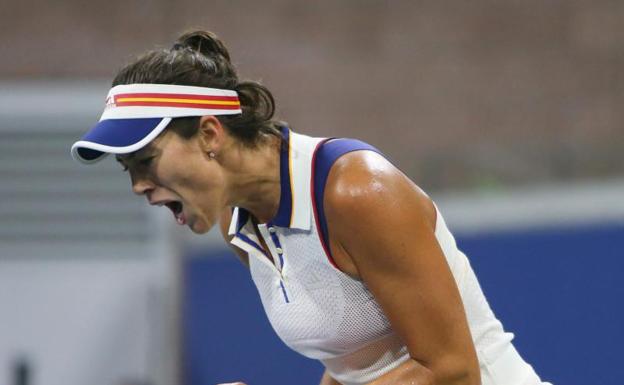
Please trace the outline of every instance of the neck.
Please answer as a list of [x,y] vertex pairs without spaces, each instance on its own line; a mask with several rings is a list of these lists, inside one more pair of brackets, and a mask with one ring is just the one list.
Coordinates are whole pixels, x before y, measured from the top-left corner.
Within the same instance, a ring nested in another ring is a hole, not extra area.
[[233,144],[228,151],[228,182],[228,205],[240,207],[246,209],[261,223],[265,223],[271,220],[276,214],[279,207],[281,191],[280,178],[280,146],[281,142],[280,138],[269,137],[266,143],[262,143],[256,148],[251,149],[239,144]]

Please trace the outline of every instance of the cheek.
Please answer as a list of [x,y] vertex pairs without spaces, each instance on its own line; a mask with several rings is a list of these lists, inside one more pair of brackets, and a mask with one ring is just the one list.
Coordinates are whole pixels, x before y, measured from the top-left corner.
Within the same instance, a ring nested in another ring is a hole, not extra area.
[[201,173],[194,168],[181,162],[167,162],[167,163],[160,165],[155,172],[155,177],[159,184],[164,187],[178,193],[184,191],[192,191],[200,188],[200,179]]
[[179,196],[196,210],[202,211],[206,215],[212,216],[212,212],[218,211],[221,204],[223,192],[223,182],[219,170],[210,165],[202,164],[194,165],[190,164],[186,167],[178,167],[172,170],[163,170],[161,177],[164,186],[170,189]]

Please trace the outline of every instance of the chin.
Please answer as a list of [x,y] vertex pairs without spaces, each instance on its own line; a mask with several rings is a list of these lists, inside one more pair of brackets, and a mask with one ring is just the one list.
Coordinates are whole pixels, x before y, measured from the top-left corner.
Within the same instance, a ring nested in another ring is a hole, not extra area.
[[199,235],[204,234],[205,234],[211,230],[212,226],[202,221],[194,221],[193,223],[189,223],[188,226],[191,230],[194,233]]

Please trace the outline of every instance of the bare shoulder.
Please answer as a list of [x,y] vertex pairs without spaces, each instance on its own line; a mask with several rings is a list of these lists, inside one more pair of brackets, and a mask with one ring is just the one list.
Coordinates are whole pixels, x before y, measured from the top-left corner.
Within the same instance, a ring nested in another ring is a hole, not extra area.
[[409,211],[421,215],[423,220],[429,223],[434,229],[436,216],[435,206],[429,196],[404,174],[380,154],[370,151],[354,151],[339,158],[333,166],[329,174],[326,186],[324,200],[327,216],[337,220],[346,220],[343,214],[354,214],[358,217],[364,217],[381,212],[393,213]]
[[230,225],[232,218],[232,211],[230,208],[226,208],[221,214],[219,224],[220,230],[223,237],[227,244],[229,245],[245,266],[249,266],[248,256],[245,251],[235,246],[230,243],[233,237],[233,236],[228,234]]
[[360,278],[353,258],[346,245],[356,239],[369,236],[373,232],[378,233],[391,233],[396,230],[396,226],[411,225],[416,221],[434,231],[436,222],[436,209],[428,195],[383,156],[371,151],[355,151],[341,156],[332,167],[327,180],[324,198],[324,207],[327,220],[332,255],[337,265],[348,274]]
[[435,235],[436,208],[426,194],[408,178],[380,155],[367,151],[348,153],[338,160],[329,174],[324,200],[332,255],[337,265],[342,268],[341,263],[354,269],[347,274],[354,274],[366,284],[390,322],[392,327],[405,343],[412,358],[432,371],[441,382],[449,383],[463,377],[478,379],[479,366],[459,291],[444,253]]

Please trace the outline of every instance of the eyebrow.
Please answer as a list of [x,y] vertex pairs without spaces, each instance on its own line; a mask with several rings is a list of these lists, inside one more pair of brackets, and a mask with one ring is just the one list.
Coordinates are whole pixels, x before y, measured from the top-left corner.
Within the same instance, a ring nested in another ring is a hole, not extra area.
[[[116,161],[122,165],[126,169],[130,168],[132,163],[139,162],[143,159],[154,157],[158,156],[163,150],[156,148],[150,144],[148,145],[136,151],[130,153],[124,154],[116,154],[115,157]],[[138,160],[134,158],[139,158]]]
[[123,164],[127,161],[132,161],[140,153],[143,155],[147,154],[151,154],[154,150],[150,147],[147,146],[142,149],[126,154],[122,156],[118,154],[114,156],[118,162]]

